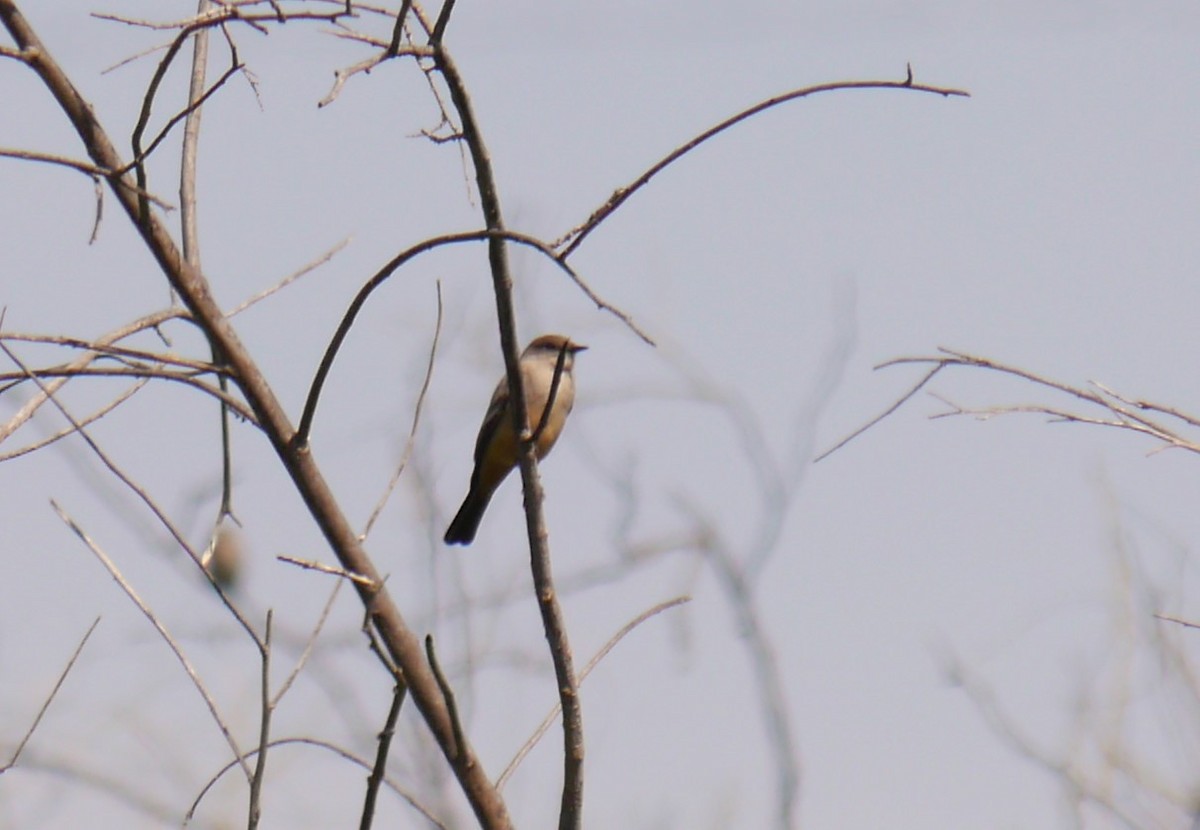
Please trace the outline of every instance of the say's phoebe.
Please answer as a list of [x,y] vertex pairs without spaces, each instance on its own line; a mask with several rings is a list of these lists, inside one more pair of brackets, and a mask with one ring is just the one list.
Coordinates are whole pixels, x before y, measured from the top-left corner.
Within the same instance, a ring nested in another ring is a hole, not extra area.
[[[522,353],[519,364],[530,429],[536,439],[536,456],[540,460],[550,451],[561,433],[574,402],[575,390],[573,376],[574,355],[587,348],[562,335],[548,334],[534,339]],[[475,464],[467,496],[444,536],[444,543],[468,545],[473,541],[482,517],[494,492],[518,462],[518,440],[514,429],[507,378],[497,384],[478,435],[474,456]],[[560,356],[563,363],[550,414],[539,432]]]

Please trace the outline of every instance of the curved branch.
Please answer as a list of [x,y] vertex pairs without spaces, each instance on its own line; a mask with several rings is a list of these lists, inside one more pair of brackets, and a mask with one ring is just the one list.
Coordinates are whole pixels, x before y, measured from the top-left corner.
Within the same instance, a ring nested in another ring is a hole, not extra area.
[[526,234],[502,229],[490,230],[485,229],[448,234],[429,238],[409,247],[394,257],[366,282],[352,301],[334,333],[318,367],[309,391],[298,427],[293,439],[295,447],[304,447],[308,445],[317,404],[324,384],[333,362],[357,316],[372,293],[403,265],[420,254],[448,245],[497,239],[506,240],[529,247],[543,254],[557,265],[601,308],[617,316],[648,343],[653,342],[633,324],[625,314],[596,295],[571,266],[567,263],[544,241]]
[[[301,737],[276,739],[267,744],[267,748],[275,748],[295,744],[315,747],[329,751],[369,772],[374,768],[370,761],[330,742],[314,738]],[[255,749],[248,752],[242,757],[226,764],[206,783],[189,808],[184,818],[184,826],[190,823],[204,798],[226,773],[245,762],[260,750]],[[412,794],[401,787],[385,775],[381,781],[390,789],[403,799],[436,827],[442,830],[448,830],[447,825],[440,820]]]
[[624,203],[627,199],[644,186],[658,173],[703,143],[741,122],[759,113],[790,101],[825,92],[854,89],[904,89],[947,96],[969,97],[968,91],[913,83],[910,67],[905,81],[849,81],[833,82],[797,89],[762,101],[724,120],[680,146],[649,168],[631,183],[618,189],[581,224],[570,230],[552,244],[555,249],[564,248],[560,254],[565,260],[581,245],[584,239]]
[[258,419],[243,401],[203,382],[193,375],[149,368],[95,368],[89,367],[79,368],[69,367],[51,367],[40,369],[30,369],[28,374],[21,372],[0,372],[0,382],[8,382],[10,388],[33,377],[42,378],[107,377],[145,378],[167,380],[184,384],[200,390],[226,404],[242,418],[257,426],[261,426]]
[[[93,178],[108,178],[115,175],[114,171],[101,168],[87,162],[60,155],[25,150],[14,148],[0,148],[0,157],[43,163],[70,168]],[[141,196],[165,210],[174,210],[173,206],[168,202],[140,188],[136,188],[130,187]]]

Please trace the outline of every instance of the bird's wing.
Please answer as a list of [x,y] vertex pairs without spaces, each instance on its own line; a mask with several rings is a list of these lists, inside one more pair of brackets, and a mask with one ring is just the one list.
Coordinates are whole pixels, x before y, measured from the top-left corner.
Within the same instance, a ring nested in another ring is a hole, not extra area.
[[477,468],[494,435],[496,429],[501,425],[509,397],[507,378],[502,378],[495,389],[482,423],[477,439],[474,455],[474,460]]

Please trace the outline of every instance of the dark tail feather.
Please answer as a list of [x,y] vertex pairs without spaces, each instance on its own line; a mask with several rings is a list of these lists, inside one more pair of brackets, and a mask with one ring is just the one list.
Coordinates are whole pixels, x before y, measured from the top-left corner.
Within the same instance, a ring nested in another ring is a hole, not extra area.
[[473,541],[484,513],[490,500],[490,493],[483,496],[477,495],[473,489],[467,496],[445,533],[444,542],[451,545],[455,544],[468,545]]

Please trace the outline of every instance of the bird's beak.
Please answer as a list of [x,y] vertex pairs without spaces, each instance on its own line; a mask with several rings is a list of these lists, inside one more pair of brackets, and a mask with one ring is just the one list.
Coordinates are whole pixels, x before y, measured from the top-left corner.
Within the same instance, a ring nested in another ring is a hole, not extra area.
[[576,353],[584,351],[588,349],[588,346],[579,343],[571,342],[569,348],[572,353]]

